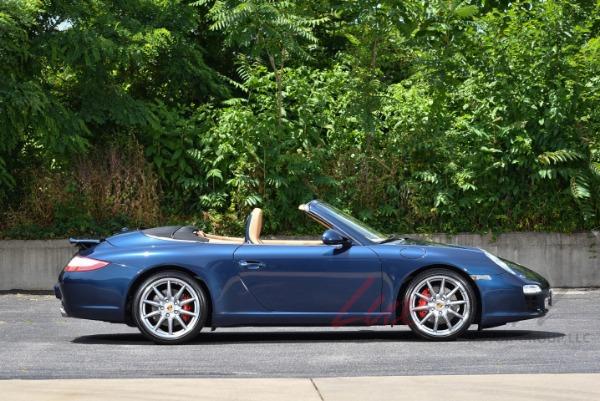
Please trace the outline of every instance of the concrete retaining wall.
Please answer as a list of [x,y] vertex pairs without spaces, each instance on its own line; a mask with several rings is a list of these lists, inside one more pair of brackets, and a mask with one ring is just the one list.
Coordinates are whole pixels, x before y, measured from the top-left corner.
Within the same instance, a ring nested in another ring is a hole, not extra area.
[[[600,234],[594,233],[561,234],[551,233],[507,233],[496,237],[473,234],[462,234],[451,236],[443,234],[423,235],[419,236],[435,241],[479,247],[506,258],[532,268],[546,277],[554,287],[600,287],[600,260],[598,256],[600,241]],[[76,251],[66,240],[30,241],[8,240],[0,242],[0,290],[50,290],[55,282],[60,271]]]
[[600,261],[598,253],[600,249],[600,233],[593,233],[562,234],[554,233],[509,233],[500,235],[496,237],[473,234],[460,234],[452,236],[441,234],[435,234],[420,237],[439,242],[478,247],[497,255],[529,267],[547,278],[553,287],[600,287]]
[[0,290],[50,290],[56,282],[59,273],[77,250],[66,240],[6,240],[0,242]]

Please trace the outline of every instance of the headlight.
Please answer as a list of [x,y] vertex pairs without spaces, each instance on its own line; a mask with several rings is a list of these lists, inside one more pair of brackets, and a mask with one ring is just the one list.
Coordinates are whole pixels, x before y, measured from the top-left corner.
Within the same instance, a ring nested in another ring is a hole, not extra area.
[[497,265],[499,266],[508,272],[515,275],[518,275],[515,271],[508,266],[508,264],[496,256],[490,253],[483,249],[481,249],[484,254],[492,261]]
[[527,295],[533,295],[541,293],[542,291],[541,287],[537,285],[524,285],[523,288],[523,293]]

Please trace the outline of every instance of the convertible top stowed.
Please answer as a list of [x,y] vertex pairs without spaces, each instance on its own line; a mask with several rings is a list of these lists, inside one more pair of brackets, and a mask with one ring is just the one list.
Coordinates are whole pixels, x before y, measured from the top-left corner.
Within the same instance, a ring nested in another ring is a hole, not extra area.
[[198,228],[191,226],[165,226],[142,230],[145,235],[163,238],[181,240],[203,242],[208,242],[208,239],[197,235]]

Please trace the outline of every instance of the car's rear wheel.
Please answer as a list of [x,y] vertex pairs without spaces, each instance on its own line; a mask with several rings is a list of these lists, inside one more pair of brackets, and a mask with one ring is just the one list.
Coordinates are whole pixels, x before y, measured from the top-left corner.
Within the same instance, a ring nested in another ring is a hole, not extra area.
[[468,330],[472,322],[477,309],[476,304],[477,300],[472,286],[463,276],[449,269],[431,269],[417,275],[410,283],[404,295],[403,306],[403,314],[413,332],[421,337],[432,340],[450,340],[456,338]]
[[206,297],[202,288],[191,276],[178,271],[163,271],[150,277],[143,282],[136,292],[132,306],[133,315],[137,326],[144,335],[155,342],[161,344],[177,344],[185,342],[197,336],[206,321],[207,311]]

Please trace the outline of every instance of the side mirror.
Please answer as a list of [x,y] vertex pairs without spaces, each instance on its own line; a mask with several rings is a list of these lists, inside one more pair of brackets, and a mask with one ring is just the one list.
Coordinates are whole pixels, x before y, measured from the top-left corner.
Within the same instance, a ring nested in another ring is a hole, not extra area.
[[340,249],[351,246],[351,241],[347,238],[343,236],[337,231],[332,229],[329,229],[324,232],[322,236],[322,240],[323,244],[335,246],[336,248]]

